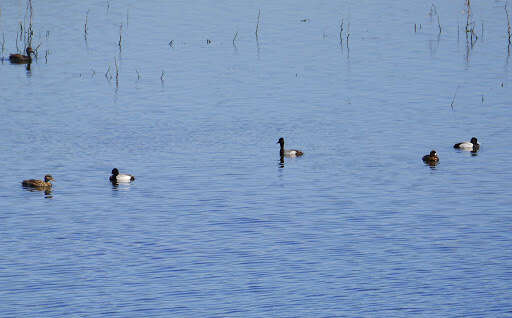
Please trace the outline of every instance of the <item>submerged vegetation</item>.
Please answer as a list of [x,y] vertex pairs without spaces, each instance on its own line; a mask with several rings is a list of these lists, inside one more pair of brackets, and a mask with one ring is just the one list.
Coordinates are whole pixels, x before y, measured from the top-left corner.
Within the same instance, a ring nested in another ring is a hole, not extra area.
[[[457,42],[461,39],[461,31],[465,40],[465,63],[470,64],[471,53],[484,35],[484,22],[477,23],[474,16],[471,0],[461,0],[464,22],[462,26],[457,23]],[[28,47],[32,47],[37,61],[38,51],[42,45],[44,40],[49,40],[50,30],[45,31],[44,36],[39,33],[39,43],[34,43],[37,32],[33,30],[34,11],[32,0],[27,0],[23,21],[19,21],[19,27],[15,38],[16,52],[23,52]],[[118,36],[116,40],[117,52],[113,65],[107,64],[104,76],[107,81],[115,81],[115,87],[119,89],[121,69],[121,54],[124,48],[127,34],[126,30],[130,22],[129,7],[118,24]],[[441,40],[441,36],[446,37],[449,33],[449,27],[441,25],[440,8],[437,4],[431,3],[427,13],[429,21],[420,21],[413,24],[414,33],[425,33],[425,24],[430,24],[432,28],[432,33],[436,38],[433,43],[437,42],[437,47]],[[342,49],[346,48],[348,54],[350,49],[351,33],[351,23],[341,16],[337,31],[338,45]],[[503,7],[505,14],[505,32],[507,47],[507,63],[512,43],[512,29],[510,21],[509,0],[506,0]],[[90,40],[91,28],[98,27],[90,24],[90,17],[95,13],[87,8],[83,25],[83,37],[87,48]],[[258,57],[260,49],[261,27],[263,22],[261,9],[257,10],[254,33]],[[243,35],[239,30],[234,30],[230,43],[233,48],[238,51],[239,46],[247,42],[240,42]],[[6,55],[6,34],[2,31],[1,48],[2,56]],[[158,77],[163,84],[166,73],[163,69],[160,74],[150,75],[144,78]],[[105,1],[105,15],[110,15],[112,4],[110,0]],[[211,38],[206,38],[206,46],[214,44],[223,45],[222,41],[215,41]],[[44,62],[48,63],[51,53],[50,49],[46,48],[44,52]],[[135,70],[138,81],[142,79],[142,68],[138,66]],[[167,43],[170,49],[176,49],[177,40],[172,39]],[[297,19],[300,22],[313,22],[310,17]],[[322,34],[323,39],[329,38],[325,30]],[[454,99],[450,105],[453,108]],[[188,42],[182,42],[185,46]]]

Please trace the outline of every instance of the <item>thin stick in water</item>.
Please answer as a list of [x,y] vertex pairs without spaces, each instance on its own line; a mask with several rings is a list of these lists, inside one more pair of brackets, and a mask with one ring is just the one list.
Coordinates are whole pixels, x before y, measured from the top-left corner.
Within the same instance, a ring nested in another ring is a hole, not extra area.
[[122,30],[123,24],[120,24],[120,31],[118,44],[120,52],[122,49]]
[[343,39],[343,31],[344,19],[342,18],[340,25],[339,37],[340,41],[340,45],[342,45]]
[[236,33],[234,35],[232,42],[234,47],[236,47],[235,41],[238,39],[238,31],[236,31]]
[[115,66],[115,76],[116,86],[116,90],[119,86],[119,67],[118,62],[116,58],[114,58]]
[[88,19],[89,11],[91,10],[87,10],[85,19],[84,30],[84,37],[87,42],[88,28]]
[[105,78],[110,81],[112,78],[111,74],[110,73],[110,65],[108,65],[108,68],[106,72],[105,73]]
[[259,9],[258,15],[256,28],[255,33],[256,38],[258,38],[259,29],[260,21],[261,13],[261,9]]
[[508,45],[511,45],[511,38],[512,36],[511,31],[512,33],[511,27],[509,15],[508,8],[508,0],[507,0],[504,7],[506,15],[507,21],[507,31],[508,41]]
[[457,94],[458,88],[459,90],[460,85],[458,85],[455,92],[450,105],[453,112],[454,108],[453,109],[454,102]]

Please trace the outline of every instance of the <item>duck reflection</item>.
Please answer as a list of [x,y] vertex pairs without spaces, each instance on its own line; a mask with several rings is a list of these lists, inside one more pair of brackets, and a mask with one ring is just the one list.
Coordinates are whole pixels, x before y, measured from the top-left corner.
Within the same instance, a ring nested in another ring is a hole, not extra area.
[[30,192],[43,192],[46,199],[47,198],[53,198],[52,192],[52,188],[46,187],[35,187],[22,185],[22,188],[27,191]]
[[130,183],[116,182],[110,182],[112,187],[112,191],[127,191],[129,190],[131,185]]
[[285,166],[284,156],[282,153],[280,156],[279,164],[279,168],[284,168]]

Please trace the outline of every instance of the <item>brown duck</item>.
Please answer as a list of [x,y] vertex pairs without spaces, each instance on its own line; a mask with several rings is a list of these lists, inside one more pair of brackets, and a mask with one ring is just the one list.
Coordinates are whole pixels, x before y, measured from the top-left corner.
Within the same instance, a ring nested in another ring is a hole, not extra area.
[[31,54],[35,53],[31,47],[27,47],[26,50],[27,55],[17,54],[10,54],[9,59],[11,63],[18,64],[28,64],[32,62]]
[[439,158],[436,151],[434,150],[433,149],[430,153],[430,154],[423,156],[422,159],[425,163],[431,165],[435,165],[439,162]]
[[52,176],[48,174],[44,176],[44,181],[40,180],[33,179],[25,180],[22,181],[22,185],[26,187],[43,188],[48,188],[52,187],[52,183],[50,181],[54,180]]

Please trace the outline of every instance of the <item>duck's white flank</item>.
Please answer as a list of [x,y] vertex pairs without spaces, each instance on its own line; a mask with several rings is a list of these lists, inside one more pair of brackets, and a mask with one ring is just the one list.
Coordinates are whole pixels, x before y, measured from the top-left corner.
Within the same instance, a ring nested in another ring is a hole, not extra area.
[[462,142],[458,147],[459,149],[468,150],[472,150],[473,148],[473,144],[470,142]]
[[116,180],[119,182],[130,182],[132,180],[132,176],[127,174],[120,174],[116,176]]

